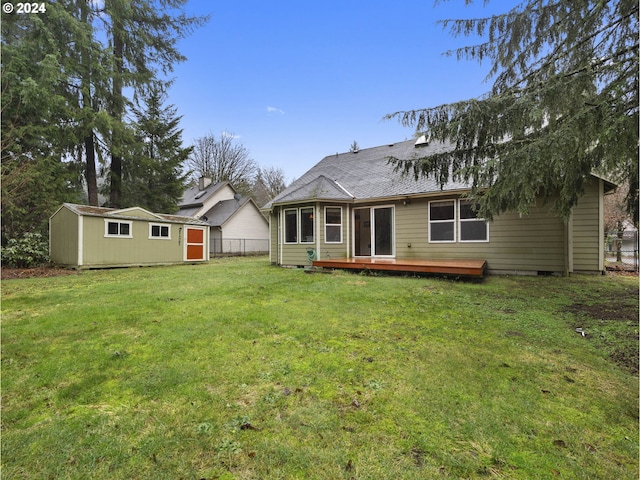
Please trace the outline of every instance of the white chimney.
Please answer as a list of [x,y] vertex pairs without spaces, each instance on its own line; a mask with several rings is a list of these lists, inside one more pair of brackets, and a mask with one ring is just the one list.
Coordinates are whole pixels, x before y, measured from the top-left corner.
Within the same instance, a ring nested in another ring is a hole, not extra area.
[[199,178],[199,190],[203,190],[207,187],[212,184],[212,179],[209,177],[204,177],[204,176]]

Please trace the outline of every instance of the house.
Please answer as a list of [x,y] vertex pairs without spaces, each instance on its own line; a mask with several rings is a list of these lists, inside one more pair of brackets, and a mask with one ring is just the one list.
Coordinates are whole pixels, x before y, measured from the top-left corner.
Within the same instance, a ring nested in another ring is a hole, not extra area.
[[223,182],[213,183],[210,178],[202,177],[196,185],[186,190],[179,204],[179,210],[176,214],[200,219],[210,225],[210,252],[214,254],[225,253],[266,253],[268,249],[269,225],[267,220],[252,199],[240,196],[229,182]]
[[153,213],[138,207],[116,209],[64,203],[49,219],[50,251],[51,261],[56,264],[75,268],[93,268],[206,262],[209,258],[209,230],[207,224],[197,219],[180,216]]
[[[288,266],[310,265],[345,268],[384,268],[407,271],[427,271],[457,274],[510,273],[535,274],[539,273],[602,272],[604,267],[603,195],[614,186],[595,175],[590,178],[584,195],[576,206],[568,223],[556,215],[540,199],[524,217],[516,213],[501,214],[489,222],[477,217],[471,203],[465,196],[470,190],[469,185],[452,181],[441,187],[435,179],[406,177],[394,172],[387,158],[409,159],[445,148],[442,144],[429,144],[420,139],[327,156],[265,206],[270,215],[270,259],[273,264]],[[458,267],[470,261],[468,271]],[[424,269],[412,269],[422,262]]]

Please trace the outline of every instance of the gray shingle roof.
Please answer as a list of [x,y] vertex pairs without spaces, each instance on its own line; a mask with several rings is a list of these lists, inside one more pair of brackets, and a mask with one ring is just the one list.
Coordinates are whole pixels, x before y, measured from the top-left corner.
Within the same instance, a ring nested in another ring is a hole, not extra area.
[[393,171],[394,166],[388,163],[389,157],[404,159],[420,158],[425,155],[450,148],[448,145],[434,142],[429,144],[416,144],[415,139],[358,151],[327,156],[298,179],[264,207],[269,209],[273,204],[298,202],[308,200],[326,200],[345,201],[389,198],[397,196],[422,194],[443,191],[465,190],[471,186],[460,182],[450,182],[441,188],[437,180],[429,177],[423,177],[416,180],[411,176],[404,176]]
[[221,226],[236,212],[250,200],[248,197],[237,200],[235,199],[219,201],[216,205],[203,215],[202,219],[207,218],[207,223],[212,226]]
[[184,192],[183,196],[178,205],[179,206],[181,215],[189,215],[183,212],[191,207],[192,208],[201,207],[208,198],[228,183],[229,182],[220,182],[208,185],[208,186],[202,190],[196,185],[188,189]]

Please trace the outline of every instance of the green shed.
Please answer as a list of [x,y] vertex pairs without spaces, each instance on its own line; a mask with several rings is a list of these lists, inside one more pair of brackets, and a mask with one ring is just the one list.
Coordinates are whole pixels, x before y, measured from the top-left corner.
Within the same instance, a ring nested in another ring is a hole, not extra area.
[[49,219],[49,240],[51,261],[58,265],[76,268],[98,268],[159,265],[186,263],[199,263],[208,261],[209,243],[209,227],[205,222],[187,217],[153,213],[139,207],[116,209],[64,203]]

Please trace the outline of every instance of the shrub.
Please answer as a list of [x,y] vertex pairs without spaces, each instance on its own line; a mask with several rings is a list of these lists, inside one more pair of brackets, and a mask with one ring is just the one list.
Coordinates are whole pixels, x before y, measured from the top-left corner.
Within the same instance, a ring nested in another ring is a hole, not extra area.
[[44,265],[49,261],[48,242],[41,233],[28,233],[24,234],[22,238],[8,240],[6,246],[1,248],[0,256],[3,266],[15,268],[30,268]]

